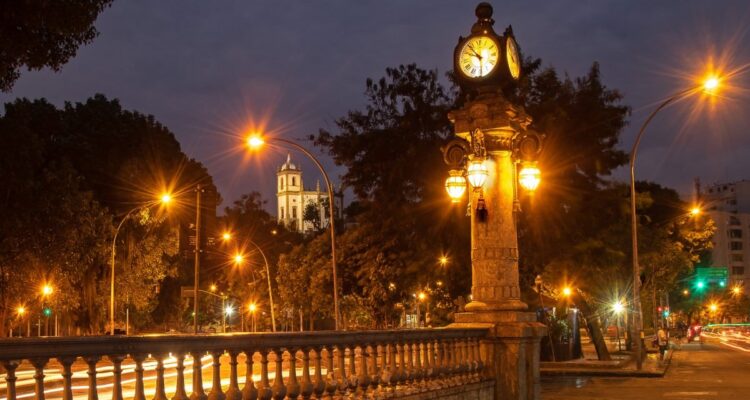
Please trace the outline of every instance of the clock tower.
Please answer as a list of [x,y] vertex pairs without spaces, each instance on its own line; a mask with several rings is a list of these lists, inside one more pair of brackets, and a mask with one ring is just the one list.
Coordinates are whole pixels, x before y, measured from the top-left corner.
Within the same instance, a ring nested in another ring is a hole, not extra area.
[[454,126],[455,138],[443,148],[444,158],[451,168],[446,188],[457,203],[464,192],[468,191],[471,222],[472,301],[466,305],[464,312],[456,313],[454,327],[486,327],[490,333],[481,350],[496,380],[495,398],[520,400],[538,399],[540,395],[539,367],[540,341],[547,331],[522,300],[519,284],[518,247],[516,215],[520,210],[520,198],[537,187],[519,179],[527,171],[538,171],[536,159],[542,149],[543,137],[532,129],[532,120],[521,106],[510,102],[503,95],[504,90],[512,90],[522,75],[519,49],[510,26],[500,36],[493,30],[492,5],[483,2],[476,7],[477,20],[467,37],[460,37],[454,51],[454,72],[457,81],[470,96],[461,108],[450,111],[448,117]]

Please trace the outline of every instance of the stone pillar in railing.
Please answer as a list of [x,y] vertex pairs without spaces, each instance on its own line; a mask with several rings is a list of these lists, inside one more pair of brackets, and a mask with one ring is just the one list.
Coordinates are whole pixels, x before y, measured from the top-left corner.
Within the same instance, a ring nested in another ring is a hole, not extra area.
[[313,391],[315,395],[316,399],[321,398],[323,393],[325,392],[326,384],[324,379],[322,375],[322,364],[323,360],[322,353],[322,347],[314,347],[315,354],[315,358],[314,362],[315,370],[315,379],[313,387]]
[[257,400],[259,395],[257,388],[255,386],[253,378],[253,367],[254,363],[253,361],[254,351],[250,350],[245,350],[244,352],[246,360],[245,362],[246,366],[246,375],[245,384],[242,390],[242,400]]
[[273,393],[270,386],[268,374],[268,357],[269,349],[260,349],[261,361],[261,378],[259,383],[258,394],[258,398],[261,400],[271,400]]
[[371,364],[369,369],[370,375],[369,384],[370,382],[370,387],[373,393],[377,393],[379,388],[381,368],[383,364],[383,362],[380,358],[382,354],[379,350],[380,350],[380,343],[373,343],[371,346],[372,350],[370,360]]
[[223,352],[221,351],[215,350],[210,352],[212,359],[212,386],[207,398],[209,400],[225,400],[225,396],[222,390],[221,383],[221,367],[220,358]]
[[167,400],[165,389],[165,371],[164,362],[165,354],[154,354],[153,357],[157,360],[156,373],[156,381],[155,394],[153,400]]
[[192,393],[189,400],[207,400],[207,396],[205,392],[203,387],[202,374],[202,352],[198,351],[191,352],[193,362],[192,385]]
[[302,374],[300,388],[300,394],[304,400],[307,400],[311,398],[314,390],[314,387],[309,370],[311,366],[310,361],[310,353],[311,349],[309,347],[305,347],[301,349],[302,353]]
[[182,352],[179,352],[172,354],[176,361],[176,366],[175,368],[177,376],[176,383],[175,393],[171,400],[188,400],[189,398],[186,391],[185,386],[184,370],[185,370],[184,362],[185,358],[185,354]]
[[289,357],[289,376],[286,387],[287,391],[287,396],[291,399],[297,399],[300,393],[301,389],[297,379],[296,370],[296,359],[297,349],[290,347],[288,351]]
[[[97,380],[96,378],[97,372],[96,365],[100,358],[99,356],[89,356],[84,358],[88,366],[87,375],[88,373],[88,400],[98,400]],[[44,400],[43,399],[36,399],[38,400]]]
[[335,369],[334,362],[334,348],[332,345],[328,345],[325,350],[326,354],[327,365],[326,382],[325,390],[329,397],[332,398],[336,392],[338,385],[336,379]]
[[345,362],[346,350],[346,346],[342,345],[337,345],[338,365],[338,369],[337,367],[338,375],[336,380],[337,384],[337,393],[341,396],[347,395],[346,394],[348,386],[347,375]]
[[144,370],[143,363],[146,358],[146,356],[142,354],[135,354],[131,356],[135,364],[135,376],[136,380],[135,385],[134,400],[146,400],[145,396],[144,379],[143,381]]
[[76,361],[76,357],[63,357],[58,359],[59,364],[60,363],[62,367],[63,387],[63,400],[73,400],[72,387],[72,364]]
[[122,387],[122,362],[126,357],[122,355],[109,355],[108,358],[113,364],[113,379],[112,396],[112,400],[123,400]]
[[13,360],[11,361],[3,361],[2,364],[6,371],[6,400],[16,400],[16,382],[17,378],[15,372],[21,361]]
[[275,376],[274,383],[272,389],[273,395],[273,399],[278,400],[283,400],[286,396],[287,390],[283,380],[283,349],[277,348],[273,350],[275,357]]
[[365,343],[360,346],[360,362],[358,378],[358,383],[360,391],[360,395],[364,397],[370,384],[369,365],[369,360],[370,356],[368,348],[369,344]]
[[230,360],[229,362],[230,368],[230,383],[228,388],[225,394],[226,400],[242,400],[242,394],[239,388],[238,383],[238,363],[237,359],[238,355],[238,350],[231,350],[228,352]]
[[358,386],[358,375],[356,369],[356,345],[352,345],[349,349],[349,370],[347,376],[347,389],[352,396],[355,393]]

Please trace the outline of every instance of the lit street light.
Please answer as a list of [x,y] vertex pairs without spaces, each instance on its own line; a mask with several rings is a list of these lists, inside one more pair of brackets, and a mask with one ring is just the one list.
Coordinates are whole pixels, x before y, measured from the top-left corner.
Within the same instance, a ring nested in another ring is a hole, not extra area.
[[[646,119],[642,125],[635,139],[630,155],[630,195],[631,229],[633,280],[633,293],[632,291],[634,309],[633,316],[633,338],[640,338],[642,331],[642,311],[640,299],[640,271],[638,255],[637,221],[636,204],[635,181],[635,165],[638,148],[645,130],[657,113],[673,102],[691,95],[702,92],[710,95],[714,95],[719,86],[719,78],[711,76],[699,86],[694,87],[678,92],[661,103]],[[643,345],[642,340],[634,340],[634,351],[636,355],[636,366],[637,370],[642,370],[642,353]]]
[[[137,211],[151,206],[155,204],[160,203],[165,206],[172,202],[173,199],[171,194],[167,193],[163,193],[160,197],[158,202],[154,202],[136,207],[127,212],[118,225],[113,236],[111,254],[110,291],[110,319],[109,323],[111,336],[115,334],[115,280],[116,242],[120,230],[126,221]],[[128,327],[126,327],[126,335],[128,332]]]
[[570,297],[572,293],[572,289],[569,287],[567,286],[563,288],[562,291],[563,296],[568,297]]
[[[271,315],[272,325],[272,331],[276,333],[275,314],[272,287],[270,273],[270,269],[267,258],[265,254],[261,248],[252,240],[248,239],[248,243],[254,246],[261,255],[263,259],[267,277],[268,290],[269,294],[269,302]],[[234,256],[234,260],[237,265],[242,265],[244,262],[244,256],[239,253]],[[230,232],[226,232],[222,235],[225,241],[232,239],[232,234]]]
[[246,144],[249,148],[254,150],[259,148],[267,142],[275,142],[290,146],[301,152],[311,159],[319,170],[325,181],[327,186],[329,205],[329,224],[331,240],[331,258],[333,285],[334,313],[335,317],[335,330],[340,330],[340,318],[338,294],[338,283],[336,263],[335,240],[335,220],[333,187],[329,177],[319,160],[308,150],[296,142],[277,137],[263,137],[257,134],[253,134],[247,138]]
[[249,312],[251,313],[252,323],[252,332],[256,332],[256,322],[255,315],[257,308],[257,307],[255,303],[250,303],[248,307]]

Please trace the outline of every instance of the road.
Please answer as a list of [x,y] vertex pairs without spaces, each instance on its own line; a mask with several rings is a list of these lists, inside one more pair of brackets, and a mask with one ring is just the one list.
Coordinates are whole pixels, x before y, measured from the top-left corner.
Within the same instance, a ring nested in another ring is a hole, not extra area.
[[750,344],[708,336],[703,344],[695,343],[681,345],[681,349],[675,352],[669,369],[664,378],[614,378],[558,377],[542,378],[542,400],[593,399],[632,400],[653,399],[680,400],[719,399],[748,399],[750,389]]

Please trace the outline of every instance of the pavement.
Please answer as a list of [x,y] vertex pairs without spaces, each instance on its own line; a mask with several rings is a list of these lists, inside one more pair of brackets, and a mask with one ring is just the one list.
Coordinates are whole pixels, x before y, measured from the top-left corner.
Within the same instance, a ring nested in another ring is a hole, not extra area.
[[662,377],[647,378],[636,376],[605,376],[577,375],[573,374],[542,377],[542,400],[590,399],[637,400],[648,399],[691,400],[728,398],[740,400],[750,398],[750,348],[744,348],[716,340],[703,343],[680,344],[673,352],[671,362]]

